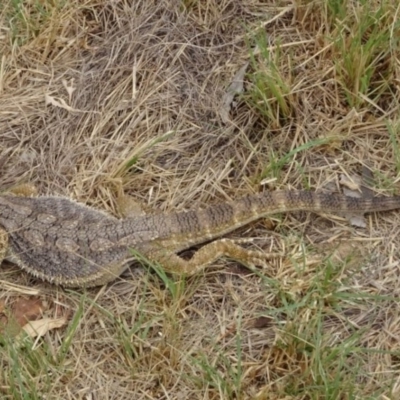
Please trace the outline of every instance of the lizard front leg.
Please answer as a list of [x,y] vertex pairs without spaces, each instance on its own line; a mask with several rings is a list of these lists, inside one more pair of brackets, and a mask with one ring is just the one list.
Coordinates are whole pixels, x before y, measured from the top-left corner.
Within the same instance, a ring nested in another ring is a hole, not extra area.
[[248,250],[236,244],[233,240],[227,239],[220,239],[205,245],[196,252],[190,260],[185,260],[174,253],[164,249],[153,252],[143,253],[149,260],[160,264],[166,272],[176,274],[193,275],[201,271],[221,257],[227,257],[235,260],[246,266],[266,266],[266,260],[273,258],[281,257],[283,254],[275,253],[266,253],[259,251]]
[[38,192],[36,187],[32,184],[26,183],[27,184],[22,184],[15,186],[10,189],[8,189],[6,193],[21,197],[32,197],[37,196]]

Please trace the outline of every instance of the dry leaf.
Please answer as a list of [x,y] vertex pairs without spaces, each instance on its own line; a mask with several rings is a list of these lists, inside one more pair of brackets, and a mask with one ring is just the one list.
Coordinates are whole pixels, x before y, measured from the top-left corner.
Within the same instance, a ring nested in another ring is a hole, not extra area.
[[227,89],[225,94],[223,97],[223,103],[219,111],[220,116],[223,122],[226,123],[230,121],[230,117],[229,115],[234,97],[239,93],[243,92],[243,88],[244,86],[243,82],[247,67],[248,67],[249,63],[246,63],[235,75],[231,83]]
[[41,316],[43,312],[44,308],[42,301],[36,297],[31,297],[29,298],[21,298],[14,304],[12,312],[13,319],[19,324],[22,328],[27,322],[35,320]]
[[362,179],[360,176],[356,175],[350,175],[350,176],[343,174],[342,173],[340,179],[339,183],[344,187],[343,189],[346,195],[352,197],[361,197],[362,191],[361,193]]
[[44,318],[40,320],[32,321],[27,324],[23,327],[21,332],[15,337],[14,344],[16,346],[20,346],[24,343],[24,339],[28,337],[33,338],[37,338],[35,342],[32,347],[34,349],[38,340],[51,330],[59,328],[65,325],[67,321],[67,317],[62,317],[54,319],[48,318]]
[[354,215],[348,216],[346,217],[352,226],[358,227],[361,228],[366,228],[367,226],[367,224],[365,218],[362,213],[358,215]]
[[0,324],[1,332],[6,332],[10,336],[16,336],[27,322],[35,320],[41,316],[44,308],[41,300],[36,297],[32,297],[28,298],[19,298],[8,311],[3,301],[0,306]]
[[[23,331],[31,338],[44,336],[48,331],[59,328],[65,325],[67,321],[66,317],[55,318],[57,319],[48,318],[44,318],[39,320],[31,321],[23,327]],[[20,334],[17,336],[18,340],[21,336]]]

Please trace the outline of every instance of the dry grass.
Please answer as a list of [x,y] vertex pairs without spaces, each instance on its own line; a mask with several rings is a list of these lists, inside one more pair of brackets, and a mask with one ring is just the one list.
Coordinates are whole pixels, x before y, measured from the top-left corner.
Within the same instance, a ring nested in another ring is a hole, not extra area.
[[[64,194],[116,214],[115,200],[123,188],[147,208],[161,211],[196,207],[258,191],[263,180],[268,189],[293,187],[319,189],[336,182],[342,173],[351,175],[367,164],[375,173],[375,190],[384,193],[398,192],[400,161],[399,128],[400,29],[398,1],[305,0],[266,2],[254,0],[68,1],[5,1],[0,7],[0,185],[1,189],[26,181],[34,182],[42,193]],[[49,333],[33,347],[16,348],[10,338],[2,337],[0,351],[0,392],[3,399],[394,399],[400,396],[399,224],[400,217],[397,212],[368,216],[366,229],[354,228],[340,218],[294,213],[279,217],[269,224],[258,223],[242,229],[231,237],[257,237],[256,245],[262,248],[284,248],[287,257],[273,265],[273,273],[251,274],[226,259],[199,276],[180,280],[136,266],[120,280],[108,286],[86,291],[67,291],[34,280],[9,264],[1,268],[0,279],[39,289],[52,315],[69,314],[69,328]],[[248,61],[244,91],[236,97],[228,120],[223,120],[222,105],[227,86]],[[17,293],[3,290],[0,298],[12,298]]]

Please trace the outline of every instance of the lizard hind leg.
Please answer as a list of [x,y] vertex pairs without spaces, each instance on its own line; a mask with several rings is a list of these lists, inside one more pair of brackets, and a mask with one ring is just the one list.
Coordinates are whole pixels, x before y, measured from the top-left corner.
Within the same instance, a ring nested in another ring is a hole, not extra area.
[[218,259],[224,257],[233,259],[248,267],[256,265],[265,267],[267,265],[266,260],[273,258],[282,257],[282,254],[276,253],[266,253],[259,251],[255,251],[249,250],[237,245],[233,240],[227,239],[220,239],[205,245],[196,252],[190,260],[185,260],[176,254],[165,249],[152,254],[146,254],[151,261],[158,262],[166,272],[174,274],[194,275],[204,269]]

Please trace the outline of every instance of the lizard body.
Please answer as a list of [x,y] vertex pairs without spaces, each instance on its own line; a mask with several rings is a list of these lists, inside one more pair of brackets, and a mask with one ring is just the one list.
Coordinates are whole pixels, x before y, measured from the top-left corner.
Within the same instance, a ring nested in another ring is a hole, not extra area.
[[175,273],[194,274],[222,256],[233,258],[245,264],[262,263],[269,255],[259,252],[246,250],[228,239],[215,240],[199,249],[189,261],[180,258],[176,253],[192,246],[218,238],[231,231],[255,220],[272,214],[300,210],[315,212],[370,212],[390,210],[400,208],[400,196],[388,197],[358,198],[308,191],[268,191],[260,194],[247,196],[230,203],[223,203],[196,210],[130,217],[119,219],[64,197],[28,197],[5,194],[0,196],[0,261],[6,257],[28,272],[44,280],[68,287],[94,286],[104,284],[117,278],[134,258],[132,249],[151,261],[160,263],[167,272]]

